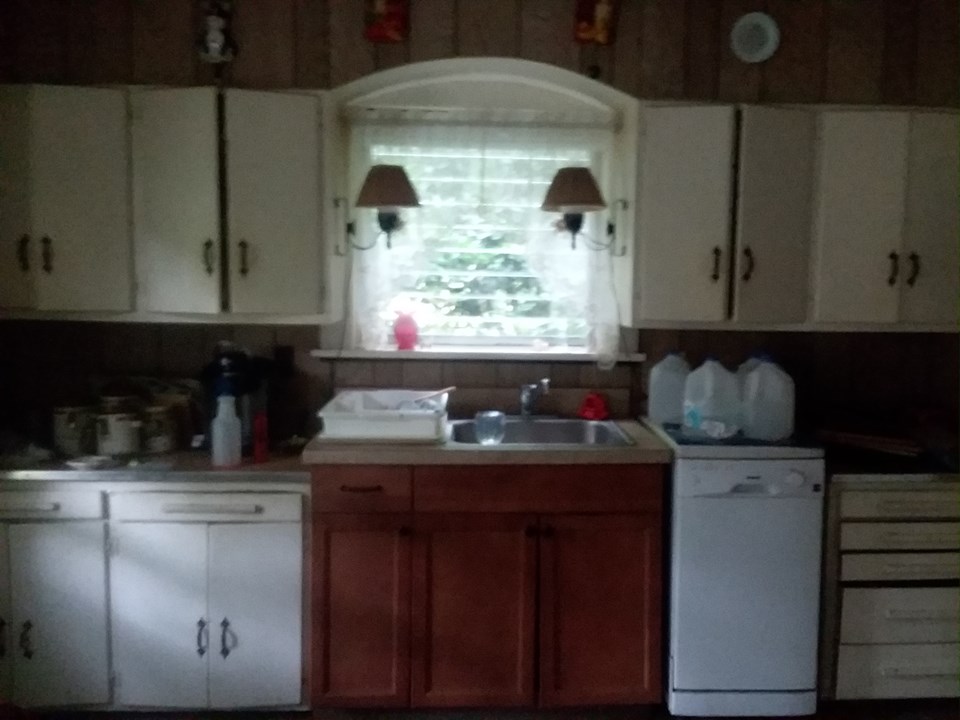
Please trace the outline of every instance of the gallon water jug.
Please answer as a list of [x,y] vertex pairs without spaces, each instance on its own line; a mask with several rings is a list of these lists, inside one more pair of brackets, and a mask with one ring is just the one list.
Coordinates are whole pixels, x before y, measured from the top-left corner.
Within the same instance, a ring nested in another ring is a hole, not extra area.
[[670,353],[651,368],[649,383],[648,416],[652,421],[661,424],[681,424],[683,417],[683,406],[685,382],[690,372],[689,363],[678,353]]
[[752,354],[748,359],[739,366],[736,372],[737,377],[741,390],[741,396],[743,393],[747,375],[764,360],[769,360],[769,357],[761,354]]
[[745,380],[743,402],[744,434],[751,439],[770,441],[779,441],[790,437],[794,431],[795,386],[790,376],[775,363],[764,360],[748,373]]
[[721,439],[733,436],[738,432],[741,408],[740,391],[736,376],[717,361],[709,358],[704,364],[689,374],[685,383],[683,409],[684,433],[693,437],[706,437]]

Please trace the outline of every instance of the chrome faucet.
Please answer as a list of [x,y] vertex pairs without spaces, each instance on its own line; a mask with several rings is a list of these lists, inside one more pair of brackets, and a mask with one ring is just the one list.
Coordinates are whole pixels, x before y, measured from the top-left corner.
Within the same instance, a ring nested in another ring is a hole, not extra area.
[[521,385],[520,390],[520,411],[522,417],[530,417],[534,412],[534,407],[537,400],[541,395],[549,394],[550,378],[542,378],[539,382]]

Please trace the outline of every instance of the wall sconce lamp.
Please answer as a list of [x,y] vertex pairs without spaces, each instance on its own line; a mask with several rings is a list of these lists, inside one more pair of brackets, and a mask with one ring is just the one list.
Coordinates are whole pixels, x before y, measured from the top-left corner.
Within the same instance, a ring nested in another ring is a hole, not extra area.
[[[585,167],[566,167],[558,170],[553,179],[540,209],[545,211],[562,213],[562,219],[557,223],[558,229],[571,233],[571,248],[575,250],[577,236],[581,235],[587,242],[588,247],[595,250],[611,249],[615,240],[615,223],[607,222],[607,242],[603,243],[581,232],[583,227],[584,213],[605,210],[607,206],[591,171]],[[616,205],[626,207],[626,201],[620,199]]]
[[[391,249],[391,235],[404,226],[399,214],[399,208],[413,208],[420,207],[419,199],[403,167],[395,165],[375,165],[370,168],[361,187],[355,207],[360,208],[376,208],[379,228],[386,237],[386,248]],[[356,225],[352,221],[347,224],[347,246],[357,250],[368,250],[374,247],[379,236],[368,245],[359,245],[352,239],[356,234]]]

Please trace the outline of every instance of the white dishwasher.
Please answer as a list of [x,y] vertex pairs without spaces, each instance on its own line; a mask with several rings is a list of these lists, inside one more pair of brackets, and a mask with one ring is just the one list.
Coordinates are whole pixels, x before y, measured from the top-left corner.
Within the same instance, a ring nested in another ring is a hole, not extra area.
[[806,715],[816,711],[817,652],[824,472],[821,449],[805,447],[688,445],[672,440],[677,458],[674,466],[671,552],[670,641],[668,707],[673,714],[696,716]]

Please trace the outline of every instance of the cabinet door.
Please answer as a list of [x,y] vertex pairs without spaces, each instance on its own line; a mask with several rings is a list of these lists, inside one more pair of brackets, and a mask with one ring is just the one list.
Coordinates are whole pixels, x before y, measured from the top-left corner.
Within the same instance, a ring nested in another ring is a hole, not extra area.
[[660,668],[661,583],[660,578],[660,523],[654,515],[544,517],[542,521],[541,539],[540,700],[544,707],[603,704],[654,703],[661,699]]
[[320,175],[320,100],[314,95],[229,90],[226,97],[226,113],[230,304],[233,312],[307,314],[319,313],[321,292]]
[[337,515],[318,515],[314,520],[313,566],[314,662],[313,696],[315,705],[383,707],[401,707],[409,704],[410,656],[410,593],[411,551],[409,535],[410,515],[400,514]]
[[11,642],[12,638],[12,626],[9,552],[8,525],[0,525],[0,707],[11,701],[12,681],[12,661],[14,649]]
[[213,88],[139,90],[132,95],[134,231],[138,285],[138,309],[157,312],[217,313],[220,309],[220,259],[218,142],[216,92]]
[[903,230],[907,159],[908,114],[899,112],[843,111],[823,113],[820,118],[815,223],[814,320],[826,322],[893,322],[897,320],[901,281],[905,264],[901,248],[901,235]]
[[814,154],[816,130],[814,114],[809,111],[746,106],[742,110],[740,131],[734,291],[734,319],[748,322],[801,322],[806,318],[809,282],[808,265]]
[[957,324],[960,298],[960,246],[957,239],[960,234],[960,205],[958,201],[958,166],[960,162],[960,120],[956,114],[938,113],[917,113],[911,117],[906,215],[903,248],[906,263],[899,319],[904,322]]
[[298,523],[217,523],[209,526],[209,605],[211,625],[211,652],[209,658],[209,691],[211,707],[218,708],[296,705],[302,701],[302,572],[303,564],[302,525]]
[[31,161],[32,241],[39,243],[38,308],[46,310],[101,311],[124,311],[132,309],[132,268],[129,201],[129,153],[126,101],[124,91],[73,87],[34,86],[31,91]]
[[126,706],[207,707],[207,663],[216,629],[209,627],[206,600],[207,530],[204,524],[170,523],[123,523],[111,527],[116,537],[116,555],[111,562],[111,609],[114,665],[118,683],[116,703]]
[[109,701],[107,638],[105,527],[103,521],[65,521],[40,524],[15,524],[9,526],[11,594],[13,633],[17,639],[13,667],[13,703],[24,706],[51,706],[101,704]]
[[25,180],[29,175],[29,88],[25,86],[2,86],[0,90],[0,308],[31,308],[35,302],[35,282],[37,270],[36,250],[39,239],[31,237],[30,198],[30,185]]
[[646,109],[643,118],[637,266],[637,317],[646,320],[687,321],[725,320],[730,259],[730,222],[733,152],[735,117],[732,107],[714,106],[710,107],[661,107]]
[[513,706],[531,705],[534,700],[534,630],[536,575],[535,518],[521,515],[441,515],[415,518],[413,562],[411,701],[417,707],[484,706],[490,705]]

